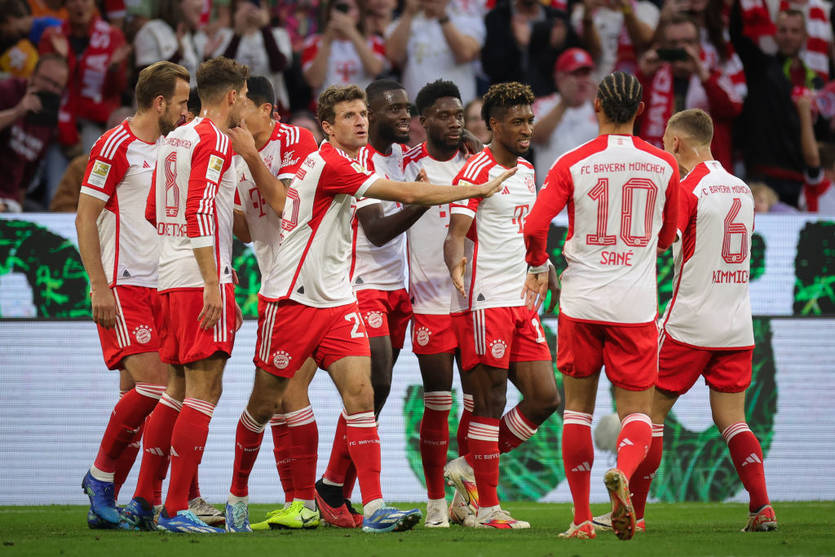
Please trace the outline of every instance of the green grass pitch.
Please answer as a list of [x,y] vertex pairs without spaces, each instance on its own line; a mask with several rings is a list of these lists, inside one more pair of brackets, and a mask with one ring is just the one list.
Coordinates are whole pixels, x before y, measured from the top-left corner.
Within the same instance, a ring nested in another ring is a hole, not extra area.
[[[570,522],[570,504],[507,503],[514,517],[532,522],[531,530],[509,531],[488,531],[452,527],[448,530],[426,529],[421,525],[411,532],[371,535],[358,531],[323,527],[310,531],[276,531],[229,535],[181,535],[158,532],[150,533],[90,530],[86,526],[86,506],[0,507],[0,555],[103,556],[117,557],[171,555],[223,555],[231,557],[264,556],[336,556],[389,557],[453,555],[457,557],[500,556],[504,557],[614,555],[619,556],[742,555],[835,555],[835,502],[795,502],[774,504],[780,527],[777,532],[744,534],[739,531],[746,521],[747,506],[739,504],[654,504],[648,508],[648,532],[626,542],[618,540],[610,533],[600,533],[595,541],[563,540],[556,537]],[[250,516],[256,521],[274,507],[267,505],[251,505]],[[605,512],[605,505],[592,505],[593,512]]]

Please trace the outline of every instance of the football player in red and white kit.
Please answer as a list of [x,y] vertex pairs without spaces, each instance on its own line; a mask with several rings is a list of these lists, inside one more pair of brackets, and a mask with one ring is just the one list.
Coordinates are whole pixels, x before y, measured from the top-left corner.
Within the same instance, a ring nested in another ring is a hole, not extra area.
[[[281,241],[281,220],[278,215],[283,211],[287,188],[304,159],[317,148],[315,140],[308,130],[278,122],[272,119],[275,95],[270,79],[264,76],[254,76],[247,79],[246,111],[242,127],[231,130],[229,134],[236,154],[234,158],[238,176],[235,206],[235,235],[246,241],[251,241],[259,268],[265,274],[272,267],[274,249]],[[290,383],[301,383],[283,403],[288,407],[276,415],[275,408],[278,400],[272,397],[273,391],[268,385],[276,380],[265,372],[257,369],[251,396],[237,426],[232,482],[226,508],[226,531],[249,531],[248,512],[248,479],[258,454],[266,425],[271,422],[277,467],[288,503],[296,498],[312,507],[309,514],[317,515],[313,495],[318,433],[307,393],[307,388],[316,370],[316,364],[309,359]],[[298,482],[294,482],[294,466],[288,466],[292,459],[297,467],[313,468],[299,475]],[[283,515],[269,518],[283,520],[277,524],[288,526]],[[264,528],[270,528],[269,523],[261,523]],[[298,491],[294,493],[293,485],[298,485]]]
[[[449,224],[449,204],[429,208],[407,232],[409,272],[409,289],[412,300],[412,349],[418,360],[424,385],[424,411],[420,426],[420,447],[428,498],[425,527],[448,527],[450,515],[447,511],[443,473],[449,441],[448,418],[452,404],[453,363],[458,344],[453,331],[449,307],[453,290],[443,256],[443,244]],[[458,87],[450,81],[438,80],[424,86],[418,93],[415,102],[428,139],[408,152],[405,158],[405,175],[407,180],[416,180],[422,173],[430,183],[451,183],[469,157],[461,151],[464,127],[463,107]],[[462,374],[465,407],[458,429],[459,454],[467,454],[466,434],[472,410],[472,397],[465,383],[467,377]],[[451,516],[460,523],[470,508],[457,492],[451,508]]]
[[[460,189],[417,182],[394,182],[364,169],[355,158],[367,139],[368,120],[364,92],[356,86],[328,87],[319,98],[319,120],[329,140],[306,159],[288,191],[282,220],[283,238],[276,252],[272,269],[265,276],[260,294],[259,331],[254,361],[259,368],[279,378],[292,378],[308,357],[313,357],[319,366],[328,370],[342,397],[345,408],[338,425],[337,437],[346,441],[339,449],[347,453],[356,467],[364,504],[363,530],[373,532],[412,528],[421,516],[417,509],[405,512],[385,506],[380,487],[380,448],[375,417],[370,373],[369,344],[349,278],[351,246],[351,214],[353,199],[365,196],[411,204],[435,205],[458,199],[491,195],[512,172],[482,185]],[[297,323],[306,323],[306,330],[300,331]]]
[[[445,475],[462,495],[479,506],[474,526],[501,529],[530,528],[529,523],[513,519],[498,503],[499,453],[510,451],[531,437],[537,429],[558,407],[559,397],[552,366],[551,354],[537,313],[527,308],[520,294],[527,272],[523,234],[524,219],[536,200],[534,168],[521,156],[529,150],[534,118],[531,106],[535,99],[529,87],[516,81],[492,86],[483,98],[482,116],[493,134],[491,143],[466,163],[454,180],[460,185],[484,183],[518,164],[518,173],[506,181],[500,192],[486,200],[471,199],[466,203],[452,203],[449,229],[444,244],[444,258],[455,289],[451,301],[452,322],[461,352],[461,367],[468,376],[474,400],[474,409],[468,430],[468,454],[452,461],[445,467]],[[511,379],[523,395],[523,400],[504,416],[507,380]],[[477,488],[477,495],[471,491],[473,482]]]
[[154,186],[146,211],[146,217],[154,222],[161,239],[158,288],[161,294],[164,325],[160,355],[162,360],[172,365],[177,375],[185,378],[185,398],[178,417],[175,412],[170,438],[171,476],[167,497],[158,521],[160,527],[169,531],[203,533],[223,531],[207,525],[188,509],[188,490],[201,459],[213,411],[221,393],[223,369],[233,347],[235,333],[240,324],[240,311],[234,299],[232,251],[233,203],[237,180],[229,138],[223,131],[239,125],[245,104],[247,68],[227,58],[219,57],[201,64],[196,76],[202,106],[201,116],[171,132],[165,139],[158,152]]
[[702,374],[710,390],[710,405],[715,423],[727,443],[734,465],[749,495],[749,519],[744,531],[767,531],[776,529],[777,522],[767,494],[761,446],[745,420],[745,392],[751,381],[754,338],[748,287],[752,236],[754,228],[754,201],[748,186],[723,168],[713,157],[710,148],[714,128],[710,116],[698,108],[676,113],[668,122],[664,140],[665,149],[674,155],[685,177],[681,182],[678,225],[682,240],[674,245],[675,267],[673,296],[661,321],[658,377],[652,404],[652,443],[646,458],[637,470],[630,485],[636,516],[642,526],[646,499],[652,479],[661,462],[664,420],[678,398],[692,387]]
[[[98,329],[106,364],[109,369],[125,369],[135,386],[123,395],[112,412],[96,458],[82,484],[91,501],[90,512],[103,524],[113,528],[121,522],[114,495],[114,475],[118,459],[145,419],[153,410],[166,388],[168,367],[160,361],[160,302],[157,292],[158,242],[155,229],[144,219],[144,208],[150,185],[160,138],[172,130],[185,117],[188,94],[189,72],[181,66],[165,61],[150,65],[141,72],[135,89],[138,109],[136,115],[103,134],[92,148],[82,183],[76,220],[80,255],[90,279],[92,313]],[[91,525],[96,520],[88,515]]]
[[589,482],[594,453],[591,435],[591,423],[601,366],[614,386],[614,398],[622,426],[618,439],[617,466],[604,475],[612,503],[612,526],[619,539],[630,539],[634,533],[635,517],[629,494],[629,480],[646,454],[652,431],[649,415],[657,372],[657,312],[656,251],[668,248],[675,237],[679,182],[678,166],[672,156],[631,135],[635,118],[643,111],[642,87],[635,77],[618,71],[603,78],[594,103],[601,134],[595,139],[560,157],[553,165],[524,227],[529,269],[525,290],[530,308],[545,295],[547,254],[546,241],[550,222],[564,207],[568,207],[569,231],[564,250],[568,266],[562,275],[557,348],[557,367],[564,374],[565,404],[563,435],[563,460],[574,503],[574,522],[561,537],[591,538],[595,536],[589,504]]

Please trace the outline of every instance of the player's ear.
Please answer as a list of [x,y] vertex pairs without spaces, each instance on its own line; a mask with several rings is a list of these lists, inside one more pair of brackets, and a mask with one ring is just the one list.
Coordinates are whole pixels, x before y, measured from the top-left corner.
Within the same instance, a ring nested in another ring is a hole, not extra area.
[[636,118],[641,115],[644,112],[646,104],[642,101],[641,101],[638,106],[635,116]]
[[165,97],[162,95],[157,95],[154,99],[152,106],[156,112],[161,114],[165,112],[166,107],[167,103]]

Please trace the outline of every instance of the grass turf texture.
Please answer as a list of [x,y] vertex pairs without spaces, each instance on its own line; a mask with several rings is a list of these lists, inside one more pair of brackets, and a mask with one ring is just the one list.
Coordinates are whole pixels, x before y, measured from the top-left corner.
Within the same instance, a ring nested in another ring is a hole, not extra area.
[[[269,555],[278,552],[283,555],[344,555],[397,557],[455,555],[460,557],[491,556],[611,555],[648,557],[655,555],[822,555],[835,553],[832,517],[835,512],[835,502],[795,502],[774,504],[781,529],[768,533],[741,533],[747,514],[747,506],[740,504],[654,504],[649,509],[647,534],[637,534],[630,542],[619,541],[611,532],[599,533],[597,540],[560,540],[556,535],[567,528],[571,519],[569,504],[507,503],[514,517],[532,522],[531,530],[511,531],[474,530],[454,526],[449,529],[427,529],[420,525],[410,532],[372,535],[360,531],[323,527],[310,531],[276,531],[229,535],[185,535],[160,532],[148,533],[88,529],[85,520],[87,507],[78,506],[0,507],[0,555],[128,556],[171,555]],[[275,506],[250,505],[250,518],[256,522]],[[606,505],[592,505],[593,512],[605,512]]]

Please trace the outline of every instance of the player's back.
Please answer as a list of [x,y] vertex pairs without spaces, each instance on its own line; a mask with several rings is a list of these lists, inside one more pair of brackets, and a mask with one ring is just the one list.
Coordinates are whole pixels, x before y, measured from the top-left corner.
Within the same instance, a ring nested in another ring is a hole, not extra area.
[[[203,279],[193,253],[193,247],[214,246],[215,260],[221,285],[232,281],[231,253],[235,176],[229,140],[209,119],[197,118],[173,130],[164,140],[158,151],[155,175],[155,192],[157,231],[162,238],[160,248],[159,290],[203,286]],[[199,243],[207,245],[194,245],[197,238]]]
[[687,211],[679,217],[682,240],[674,245],[675,271],[673,296],[663,320],[664,328],[673,339],[695,346],[710,348],[746,348],[754,345],[748,283],[749,279],[751,245],[754,226],[754,201],[750,190],[744,182],[726,171],[718,161],[707,161],[696,166],[681,182],[681,211]]
[[672,156],[636,137],[624,135],[602,135],[556,160],[544,187],[571,187],[568,197],[569,232],[563,253],[569,265],[562,277],[560,311],[572,318],[604,323],[648,323],[657,317],[656,278],[656,247],[671,183],[678,187],[677,165]]

